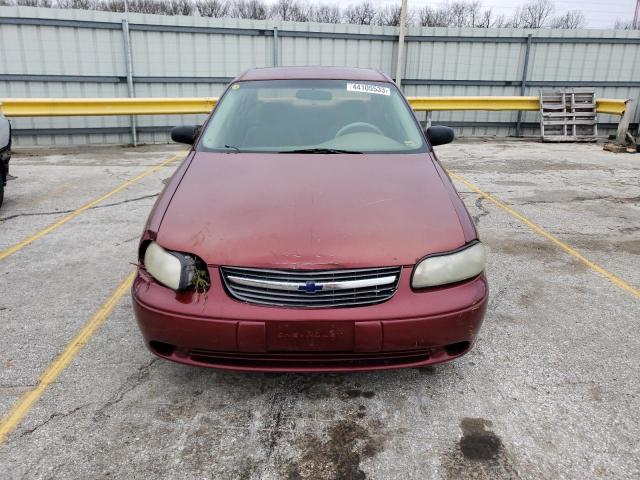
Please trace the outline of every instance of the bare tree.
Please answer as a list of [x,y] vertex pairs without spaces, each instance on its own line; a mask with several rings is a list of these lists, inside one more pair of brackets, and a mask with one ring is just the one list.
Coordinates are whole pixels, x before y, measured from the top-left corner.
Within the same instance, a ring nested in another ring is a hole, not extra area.
[[270,16],[273,17],[279,18],[280,20],[287,21],[291,20],[292,12],[295,7],[295,0],[278,0],[272,7],[270,10]]
[[96,10],[114,12],[125,12],[125,7],[124,0],[103,0],[96,5]]
[[347,23],[365,25],[370,25],[373,23],[376,16],[376,11],[374,5],[368,0],[366,0],[361,3],[351,5],[346,8],[344,16]]
[[157,14],[165,14],[166,11],[164,2],[159,2],[155,0],[129,0],[129,10],[132,12],[142,13]]
[[231,5],[229,1],[225,0],[198,0],[196,3],[196,7],[198,11],[202,17],[212,17],[217,18],[224,17],[228,16],[230,9]]
[[422,26],[441,27],[455,26],[460,27],[491,28],[505,26],[505,21],[504,16],[498,15],[494,15],[491,9],[482,9],[482,3],[478,0],[458,0],[452,3],[447,3],[436,9],[432,7],[426,6],[421,9],[417,12],[418,24]]
[[632,22],[624,20],[618,19],[617,19],[614,24],[613,28],[617,30],[633,30]]
[[475,27],[479,22],[481,15],[481,1],[456,1],[445,6],[448,12],[449,26],[462,27]]
[[487,9],[482,12],[478,24],[474,26],[481,28],[502,28],[508,25],[504,15],[494,15],[492,9]]
[[164,5],[164,13],[167,15],[182,15],[187,16],[192,15],[195,11],[195,6],[191,0],[169,0],[161,3],[165,4]]
[[0,0],[0,5],[10,5],[23,6],[42,7],[49,8],[53,6],[52,0]]
[[435,9],[429,6],[425,6],[417,12],[418,17],[418,21],[420,26],[434,27],[444,27],[449,26],[449,17],[448,12],[444,9]]
[[[401,5],[396,6],[388,5],[378,11],[374,19],[374,23],[377,25],[386,26],[399,26],[401,19]],[[405,24],[410,26],[413,22],[413,11],[407,11],[406,21]]]
[[455,2],[446,6],[448,12],[449,26],[464,27],[466,20],[466,4],[463,2]]
[[[168,15],[184,15],[187,9],[179,9],[175,2],[163,2],[155,0],[128,0],[128,11],[135,13],[155,14]],[[91,9],[115,12],[125,12],[125,0],[95,0]],[[190,14],[194,12],[193,8],[193,4],[191,4],[192,9]]]
[[546,26],[554,10],[554,3],[550,0],[530,0],[529,2],[520,7],[518,7],[510,22],[511,26],[517,28],[542,28]]
[[292,21],[305,22],[310,20],[311,15],[311,11],[308,3],[301,3],[297,0],[278,0],[272,7],[270,10],[270,17],[285,21]]
[[400,26],[401,10],[401,6],[394,6],[388,5],[378,11],[374,22],[376,25],[389,26]]
[[466,25],[473,27],[479,27],[482,22],[483,14],[481,1],[477,0],[473,1],[467,2],[466,7],[466,19],[467,17]]
[[260,20],[264,20],[268,18],[268,10],[265,4],[262,0],[236,0],[231,11],[231,17]]
[[96,9],[98,3],[94,0],[57,0],[55,6],[59,8],[91,10]]
[[613,28],[617,30],[627,30],[631,29],[631,22],[626,21],[618,18],[615,22]]
[[342,12],[340,7],[334,5],[320,4],[311,10],[311,20],[315,22],[326,23],[331,23],[336,24],[341,22],[342,18]]
[[550,24],[551,28],[568,29],[576,29],[583,28],[586,23],[586,19],[582,11],[576,10],[572,10],[560,15],[555,17],[551,20]]
[[[344,22],[349,24],[396,26],[400,23],[400,5],[390,5],[377,9],[371,0],[358,0],[344,9],[335,4],[315,4],[313,0],[277,0],[270,6],[261,0],[128,0],[129,12],[169,15],[199,15],[203,17],[231,17],[262,20],[273,18],[285,21],[332,23]],[[518,8],[513,16],[507,19],[502,15],[495,15],[491,8],[483,8],[481,0],[450,0],[437,7],[425,6],[418,10],[408,10],[407,15],[407,25],[418,25],[428,27],[464,27],[487,28],[513,27],[520,28],[540,28],[545,27],[569,29],[582,28],[587,23],[584,14],[579,10],[572,10],[553,17],[555,0],[528,0]],[[69,8],[123,12],[125,0],[0,0],[0,5],[23,5],[28,6]],[[615,29],[631,29],[630,23],[617,20]]]

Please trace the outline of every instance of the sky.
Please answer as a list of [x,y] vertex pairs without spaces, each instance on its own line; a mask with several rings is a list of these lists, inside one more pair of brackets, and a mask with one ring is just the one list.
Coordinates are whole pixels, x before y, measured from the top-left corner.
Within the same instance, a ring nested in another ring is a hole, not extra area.
[[[587,20],[587,26],[590,28],[611,28],[617,19],[626,19],[630,22],[633,16],[636,0],[555,0],[556,10],[556,14],[569,10],[582,10]],[[496,13],[511,16],[518,6],[523,4],[527,0],[482,0],[482,4],[484,8],[490,8]],[[429,5],[436,6],[440,4],[447,3],[446,0],[408,0],[409,7],[419,8],[425,5]],[[398,3],[397,1],[383,0],[373,0],[377,4]]]

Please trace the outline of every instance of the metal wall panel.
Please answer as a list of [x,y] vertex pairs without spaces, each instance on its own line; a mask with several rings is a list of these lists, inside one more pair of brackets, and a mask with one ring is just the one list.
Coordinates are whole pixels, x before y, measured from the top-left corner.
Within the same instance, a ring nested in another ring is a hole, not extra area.
[[[392,27],[179,17],[131,14],[128,19],[130,25],[135,96],[143,97],[219,96],[227,81],[248,68],[270,66],[274,63],[274,42],[279,65],[330,65],[375,68],[389,74],[395,72],[398,30]],[[528,34],[533,36],[529,57],[526,95],[538,95],[540,88],[568,85],[594,85],[598,97],[637,98],[640,92],[640,32],[595,30],[548,30],[437,28],[408,28],[404,92],[412,96],[482,95],[520,95]],[[125,50],[122,29],[123,14],[118,13],[23,7],[0,7],[0,97],[127,97]],[[129,143],[130,117],[73,117],[69,118],[22,118],[13,120],[18,144]],[[517,112],[433,112],[433,122],[454,124],[461,135],[514,135]],[[175,124],[203,122],[205,115],[137,116],[138,136],[141,142],[167,141],[167,128]],[[525,111],[522,115],[524,135],[537,135],[538,113]],[[601,123],[615,124],[619,119],[609,115],[599,115]],[[640,112],[636,102],[634,122],[638,122]],[[278,28],[278,39],[274,40],[274,28]]]

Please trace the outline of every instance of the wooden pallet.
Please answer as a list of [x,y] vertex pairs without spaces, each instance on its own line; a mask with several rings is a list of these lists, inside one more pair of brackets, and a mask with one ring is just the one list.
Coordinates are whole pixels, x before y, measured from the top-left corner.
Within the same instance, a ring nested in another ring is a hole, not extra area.
[[587,142],[596,141],[597,135],[597,118],[595,93],[593,89],[585,88],[569,88],[557,90],[540,90],[540,125],[542,140],[546,142]]

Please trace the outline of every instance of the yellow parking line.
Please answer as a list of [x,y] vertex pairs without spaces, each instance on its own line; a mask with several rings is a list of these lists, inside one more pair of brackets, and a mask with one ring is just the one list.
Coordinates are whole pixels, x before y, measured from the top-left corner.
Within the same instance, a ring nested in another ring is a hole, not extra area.
[[17,426],[43,394],[47,387],[54,382],[76,356],[81,349],[91,338],[96,331],[112,311],[118,302],[131,286],[135,272],[131,272],[112,295],[83,327],[71,342],[67,345],[62,353],[49,365],[41,376],[36,387],[24,394],[14,405],[9,413],[0,423],[0,445],[5,441],[7,437]]
[[449,175],[463,184],[473,191],[494,204],[515,218],[522,222],[534,231],[544,237],[591,269],[601,275],[620,288],[640,299],[640,291],[623,280],[587,258],[567,244],[563,242],[540,226],[531,221],[521,214],[517,212],[495,197],[481,189],[460,175],[451,171],[447,171]]
[[157,171],[166,165],[174,161],[186,153],[184,151],[176,154],[164,161],[144,171],[135,177],[123,183],[111,191],[73,211],[62,218],[39,231],[33,235],[10,247],[0,252],[0,261],[19,251],[36,240],[55,230],[84,212],[119,192],[136,183],[145,177]]

